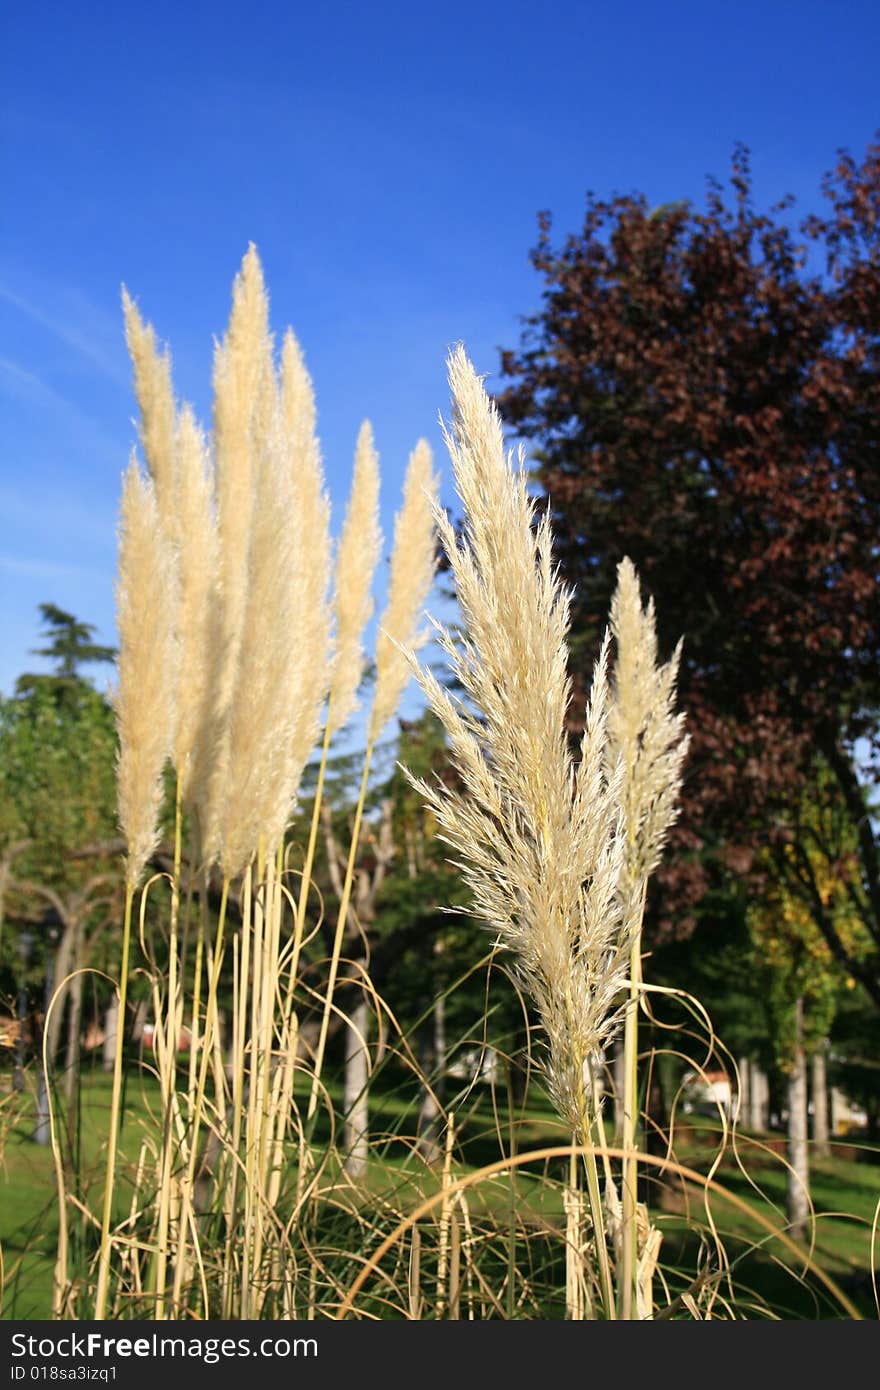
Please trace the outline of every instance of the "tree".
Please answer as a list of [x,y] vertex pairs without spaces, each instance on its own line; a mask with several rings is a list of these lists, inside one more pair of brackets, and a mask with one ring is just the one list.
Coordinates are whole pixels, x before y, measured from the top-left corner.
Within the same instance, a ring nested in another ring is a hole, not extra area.
[[846,1096],[864,1108],[867,1118],[867,1135],[873,1143],[880,1139],[880,1015],[867,1004],[859,991],[852,989],[842,995],[833,1027],[829,1068],[831,1084],[842,1090]]
[[[809,1168],[807,1082],[807,1061],[823,1054],[846,981],[801,897],[789,889],[789,876],[782,872],[771,877],[762,899],[749,907],[747,915],[754,948],[755,979],[761,981],[776,1063],[786,1077],[790,1166],[787,1173],[787,1211],[793,1235],[804,1236],[809,1208]],[[859,957],[864,933],[859,915],[852,910],[852,887],[840,865],[831,873],[817,842],[806,845],[786,846],[790,854],[802,853],[809,859],[811,873],[822,899],[825,911],[835,918],[836,929],[854,957]],[[814,1114],[819,1104],[827,1105],[827,1095],[813,1092]],[[809,824],[819,819],[815,807],[807,807],[805,818]]]
[[622,554],[630,554],[656,601],[661,642],[669,648],[685,634],[680,690],[693,743],[676,845],[662,875],[664,926],[684,933],[694,927],[694,906],[722,873],[761,874],[760,850],[792,842],[805,786],[814,785],[819,754],[858,831],[859,907],[873,949],[854,959],[810,883],[792,878],[834,956],[880,1007],[880,860],[855,762],[854,741],[867,737],[877,752],[880,705],[880,609],[877,570],[880,487],[880,144],[874,144],[860,166],[845,155],[825,186],[830,216],[808,219],[802,233],[828,255],[828,275],[807,273],[807,250],[785,220],[788,201],[764,215],[754,210],[747,151],[734,151],[730,204],[719,184],[710,182],[704,211],[680,202],[651,211],[643,197],[588,198],[583,230],[554,249],[546,213],[532,260],[545,282],[542,309],[526,320],[521,348],[502,353],[502,374],[510,380],[498,403],[511,427],[535,443],[536,479],[552,512],[562,573],[575,587],[573,618],[581,685],[586,685]]
[[[95,962],[108,924],[118,920],[120,876],[114,862],[108,863],[105,848],[116,845],[115,740],[114,716],[106,699],[78,674],[78,662],[97,659],[93,653],[108,650],[87,645],[83,636],[93,629],[48,603],[40,608],[60,637],[55,651],[59,674],[19,679],[14,697],[0,700],[0,930],[5,916],[11,922],[16,939],[23,930],[35,931],[40,943],[31,973],[35,984],[37,973],[68,981],[65,1000],[56,1004],[51,1017],[47,1054],[54,1057],[65,1008],[69,1017],[65,1066],[69,1100],[77,1073],[83,997],[83,975],[76,971],[88,961]],[[6,994],[22,967],[10,933],[4,933],[0,950],[0,981]],[[43,930],[50,919],[61,930],[53,963],[50,957],[51,933]]]
[[33,650],[33,654],[48,657],[56,664],[52,675],[23,673],[16,682],[16,694],[25,694],[40,687],[50,690],[59,696],[75,691],[81,683],[80,666],[88,664],[114,662],[116,655],[116,648],[98,644],[93,641],[94,625],[84,623],[52,603],[43,603],[38,606],[46,629],[47,645]]

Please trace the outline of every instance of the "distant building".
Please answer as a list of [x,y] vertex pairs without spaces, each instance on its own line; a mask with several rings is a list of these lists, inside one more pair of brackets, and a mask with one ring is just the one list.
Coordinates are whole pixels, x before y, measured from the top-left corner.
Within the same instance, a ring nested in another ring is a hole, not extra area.
[[685,1113],[697,1113],[717,1116],[720,1110],[729,1118],[732,1112],[734,1094],[731,1079],[724,1070],[711,1070],[703,1072],[689,1071],[684,1077],[682,1082],[683,1096],[682,1107]]

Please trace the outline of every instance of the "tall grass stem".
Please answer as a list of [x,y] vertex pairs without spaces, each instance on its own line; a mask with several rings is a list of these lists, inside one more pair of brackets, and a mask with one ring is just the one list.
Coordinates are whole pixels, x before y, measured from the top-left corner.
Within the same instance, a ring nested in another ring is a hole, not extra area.
[[110,1229],[112,1216],[120,1118],[123,1071],[125,1014],[127,1000],[134,885],[130,880],[126,882],[117,1024],[108,1145],[101,1230],[95,1310],[95,1320],[100,1321],[106,1319],[111,1249]]

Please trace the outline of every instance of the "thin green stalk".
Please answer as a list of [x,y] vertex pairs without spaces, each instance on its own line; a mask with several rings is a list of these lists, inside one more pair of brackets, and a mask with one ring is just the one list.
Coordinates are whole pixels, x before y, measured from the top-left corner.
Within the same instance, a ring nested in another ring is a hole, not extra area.
[[[258,1177],[260,1198],[259,1217],[254,1244],[253,1267],[255,1274],[262,1270],[264,1247],[266,1243],[266,1214],[273,1212],[266,1200],[271,1178],[271,1165],[267,1170],[267,1159],[274,1130],[274,1111],[270,1103],[272,1088],[274,1040],[274,1011],[278,980],[278,965],[282,903],[278,871],[281,861],[280,847],[273,863],[271,857],[266,865],[264,914],[266,942],[262,1002],[261,1034],[257,1043],[261,1069],[259,1080],[259,1132],[256,1142],[256,1170]],[[262,1304],[251,1302],[252,1315],[259,1315]]]
[[316,848],[321,805],[331,736],[329,709],[323,740],[306,854],[303,866],[297,909],[293,947],[289,974],[291,990],[290,996],[292,1000],[296,982],[307,910],[307,905]]
[[[262,990],[265,923],[265,887],[261,898],[259,888],[264,882],[264,855],[261,847],[258,854],[257,869],[257,889],[252,894],[253,971],[251,984],[247,1114],[245,1126],[245,1195],[244,1229],[242,1245],[242,1275],[240,1295],[240,1319],[247,1320],[250,1316],[250,1288],[253,1246],[256,1242],[256,1227],[259,1221],[259,1199],[254,1169],[258,1139],[259,1115],[259,1075],[261,1060],[258,1049]],[[243,989],[247,989],[247,977],[244,977]],[[244,1052],[244,1039],[240,1038],[240,1046]],[[252,871],[249,866],[247,873],[250,878]]]
[[251,872],[250,867],[245,876],[242,898],[242,915],[241,946],[238,962],[238,989],[234,998],[232,1098],[231,1169],[227,1202],[228,1220],[224,1265],[223,1318],[231,1318],[234,1278],[233,1245],[236,1239],[238,1198],[240,1167],[239,1157],[244,1110],[245,1062],[247,1027],[247,1002],[251,968],[250,954],[252,929],[251,924],[252,913]]
[[232,1064],[231,1093],[232,1115],[231,1139],[228,1151],[230,1162],[230,1176],[223,1184],[223,1207],[226,1223],[226,1230],[221,1297],[221,1319],[231,1319],[234,1282],[234,1243],[237,1215],[238,1153],[240,1141],[241,1113],[241,1097],[243,1086],[243,1061],[240,1065],[241,1050],[238,1043],[243,1031],[242,955],[247,953],[247,934],[243,931],[244,944],[239,948],[239,937],[232,936],[233,981]]
[[[330,712],[328,708],[314,799],[307,849],[303,867],[297,907],[291,958],[288,974],[288,986],[283,1008],[282,1037],[285,1041],[285,1054],[282,1072],[280,1104],[277,1108],[277,1131],[274,1142],[274,1157],[269,1183],[268,1201],[270,1209],[274,1209],[280,1192],[284,1135],[292,1101],[297,1049],[297,1021],[294,1007],[300,957],[305,928],[309,892],[313,867],[331,734]],[[298,1169],[302,1173],[303,1163]]]
[[612,1321],[615,1317],[615,1305],[614,1290],[607,1244],[600,1184],[595,1152],[593,1129],[584,1103],[581,1113],[581,1143],[584,1149],[583,1157],[593,1230],[594,1241],[598,1260],[602,1297],[606,1318]]
[[[273,1214],[276,1210],[284,1157],[284,1147],[290,1108],[285,1082],[288,1073],[293,1074],[293,1059],[291,1053],[291,1037],[288,1025],[289,990],[287,997],[280,993],[280,973],[278,966],[281,950],[281,933],[285,902],[283,890],[284,862],[284,840],[278,846],[275,858],[275,897],[273,917],[273,927],[277,985],[277,992],[281,1001],[281,1016],[279,1029],[273,1031],[279,1053],[278,1064],[270,1069],[270,1076],[267,1082],[265,1100],[268,1122],[265,1133],[265,1152],[261,1156],[261,1172],[265,1173],[266,1209]],[[279,1289],[281,1281],[281,1241],[277,1240],[271,1252],[269,1288]],[[271,1024],[274,1025],[274,1004]]]
[[352,887],[361,824],[366,796],[369,773],[374,743],[371,738],[367,744],[358,800],[356,808],[342,897],[338,913],[327,987],[307,1113],[307,1122],[312,1122],[316,1111],[320,1079],[326,1045],[333,998]]
[[171,893],[171,912],[169,950],[169,972],[166,1039],[166,1063],[161,1080],[163,1092],[163,1135],[156,1273],[155,1283],[156,1301],[155,1319],[163,1320],[165,1316],[165,1292],[168,1257],[168,1233],[170,1221],[172,1168],[172,1113],[173,1095],[176,1084],[176,1059],[180,1025],[178,996],[179,992],[178,968],[179,882],[181,858],[182,820],[181,784],[179,776],[176,780],[174,847]]
[[[598,1262],[602,1299],[606,1319],[614,1320],[616,1312],[613,1281],[610,1264],[601,1191],[594,1147],[593,1118],[584,1088],[584,1059],[581,1059],[577,1074],[577,1115],[580,1141],[584,1148],[583,1158],[587,1182],[587,1188],[596,1254]],[[574,1035],[573,1020],[573,1006],[570,991],[566,991],[566,1008],[568,1013],[570,1034]],[[598,1121],[598,1101],[594,1100],[593,1108]]]
[[[508,1249],[507,1288],[506,1311],[509,1320],[514,1320],[516,1309],[515,1289],[517,1222],[517,1170],[512,1166],[509,1176]],[[511,1158],[515,1158],[517,1149],[517,1135],[514,1111],[512,1060],[507,1066],[507,1080],[509,1128],[509,1151]]]
[[[566,1216],[566,1320],[581,1320],[583,1315],[579,1311],[579,1300],[575,1291],[575,1283],[577,1276],[574,1270],[574,1255],[580,1252],[580,1225],[578,1207],[578,1172],[576,1151],[573,1146],[569,1162],[568,1188],[564,1196],[564,1209]],[[577,1145],[577,1135],[572,1133],[572,1145]],[[573,1205],[570,1211],[569,1202]],[[573,1214],[576,1224],[572,1220]]]
[[624,1042],[624,1092],[622,1146],[625,1154],[622,1165],[622,1219],[620,1275],[618,1293],[619,1313],[622,1320],[638,1318],[637,1299],[638,1257],[637,1196],[638,1168],[637,1135],[638,1081],[638,1017],[641,977],[641,942],[645,895],[645,887],[643,883],[639,907],[633,927],[631,940],[629,996],[625,1019]]
[[[271,1106],[272,1123],[269,1138],[271,1150],[267,1195],[269,1210],[275,1210],[280,1192],[284,1155],[284,1143],[290,1114],[296,1055],[296,1033],[291,1028],[293,1000],[296,980],[292,975],[283,1003],[279,1043],[283,1056],[283,1063],[277,1068],[273,1080]],[[283,883],[284,853],[282,843],[278,851],[276,867],[279,945],[280,950],[280,928],[284,907]]]
[[[199,1056],[201,991],[205,944],[208,928],[208,904],[209,870],[203,869],[202,887],[199,897],[199,916],[196,940],[187,1083],[187,1115],[193,1116],[197,1086],[197,1069]],[[179,1306],[184,1272],[185,1261],[181,1259],[176,1262],[173,1292],[173,1305],[176,1310]],[[184,1192],[180,1214],[180,1239],[182,1246],[186,1244],[187,1198]],[[193,876],[191,871],[188,892],[187,917],[189,921],[193,888]]]
[[206,1001],[206,1020],[198,1082],[191,1114],[191,1126],[190,1147],[186,1178],[183,1187],[184,1200],[182,1204],[174,1290],[174,1298],[177,1303],[182,1283],[187,1243],[187,1228],[192,1200],[198,1151],[200,1126],[210,1054],[212,1007],[216,1015],[216,998],[222,961],[222,947],[229,890],[229,877],[224,876],[208,995]]
[[198,815],[193,813],[192,820],[187,896],[182,947],[183,969],[185,973],[189,950],[190,931],[195,928],[195,952],[191,1006],[190,1037],[188,1060],[187,1093],[189,1099],[195,1086],[198,1043],[200,1032],[199,1012],[201,1004],[201,989],[207,916],[208,872],[203,870],[202,878],[203,886],[199,898],[199,919],[194,922],[193,903],[195,893],[196,867],[199,863],[201,854]]
[[134,885],[127,881],[126,885],[122,948],[121,973],[119,993],[107,1163],[102,1219],[95,1312],[95,1319],[100,1321],[106,1318],[111,1248],[110,1233],[115,1178],[122,1089],[125,1011],[126,1007],[131,937],[131,925]]
[[194,968],[190,1036],[188,1082],[188,1093],[190,1100],[195,1089],[200,1031],[200,1020],[199,1013],[201,1002],[201,989],[203,969],[205,929],[205,922],[200,922],[196,945]]

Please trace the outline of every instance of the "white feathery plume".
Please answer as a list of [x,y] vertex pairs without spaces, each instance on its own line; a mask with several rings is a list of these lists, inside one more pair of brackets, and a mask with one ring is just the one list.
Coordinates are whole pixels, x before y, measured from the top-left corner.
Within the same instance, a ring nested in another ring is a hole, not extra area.
[[412,672],[405,650],[416,651],[427,639],[427,629],[419,629],[423,606],[430,590],[436,568],[436,536],[434,518],[439,480],[433,469],[433,457],[428,441],[421,439],[411,454],[405,479],[402,506],[396,517],[387,605],[381,620],[375,655],[376,681],[368,730],[369,739],[376,741],[395,710]]
[[135,393],[140,412],[140,434],[145,461],[154,482],[159,513],[167,535],[174,541],[179,540],[176,507],[174,468],[175,408],[169,350],[160,351],[152,324],[145,324],[135,303],[123,286],[122,297],[126,339],[134,370]]
[[159,837],[158,824],[163,795],[163,769],[171,750],[174,722],[174,695],[177,685],[178,656],[174,628],[176,605],[176,581],[173,553],[161,524],[153,481],[142,476],[133,455],[123,479],[119,536],[118,578],[116,583],[117,625],[119,636],[118,681],[114,701],[119,741],[117,772],[118,814],[127,849],[126,874],[128,886],[135,887]]
[[552,566],[550,529],[546,517],[536,526],[522,458],[515,470],[505,452],[500,419],[461,346],[450,356],[449,371],[454,407],[453,427],[446,437],[464,510],[464,530],[460,544],[446,515],[437,508],[437,526],[450,563],[465,631],[458,641],[438,625],[438,636],[466,700],[452,698],[426,669],[419,676],[428,701],[445,728],[463,789],[417,782],[472,889],[476,911],[513,955],[513,971],[537,1004],[548,1040],[547,1078],[558,1112],[579,1135],[588,1125],[588,1067],[617,1024],[627,961],[621,940],[618,883],[623,845],[617,831],[617,774],[604,768],[607,713],[607,640],[597,664],[578,767],[574,766],[566,734],[569,597]]
[[352,488],[338,548],[334,581],[335,650],[328,708],[328,723],[330,735],[342,727],[357,707],[357,694],[364,671],[363,632],[373,612],[372,583],[382,544],[382,536],[379,520],[379,470],[371,426],[366,420],[360,428],[356,447]]
[[304,768],[320,733],[321,714],[330,681],[332,609],[329,596],[331,578],[330,505],[325,492],[320,446],[316,433],[316,415],[312,383],[298,343],[292,331],[288,329],[283,346],[281,364],[281,402],[286,451],[291,467],[294,511],[291,523],[296,531],[300,591],[296,644],[301,654],[300,691],[296,704],[294,728],[289,750],[291,766],[288,776],[296,792]]
[[179,650],[179,682],[173,756],[183,804],[201,806],[205,803],[216,734],[210,677],[213,667],[211,650],[213,605],[216,600],[218,544],[211,464],[205,438],[188,404],[178,414],[175,436],[175,469],[180,535],[185,538],[176,555],[179,577],[177,623]]
[[260,429],[271,409],[266,404],[271,395],[272,347],[268,318],[268,300],[257,250],[251,244],[234,283],[232,308],[226,336],[215,352],[214,385],[214,440],[219,552],[218,592],[213,614],[211,686],[215,700],[214,723],[217,733],[212,771],[203,818],[204,849],[209,860],[220,854],[221,816],[229,833],[227,801],[233,695],[239,678],[253,545],[252,537]]
[[619,564],[610,620],[616,651],[609,718],[608,765],[620,765],[620,801],[626,850],[621,890],[624,901],[624,917],[628,931],[639,921],[647,878],[658,865],[669,829],[676,817],[683,763],[690,739],[684,734],[685,715],[675,713],[676,682],[682,646],[680,641],[668,663],[658,664],[655,612],[652,599],[642,607],[639,578],[628,556]]

